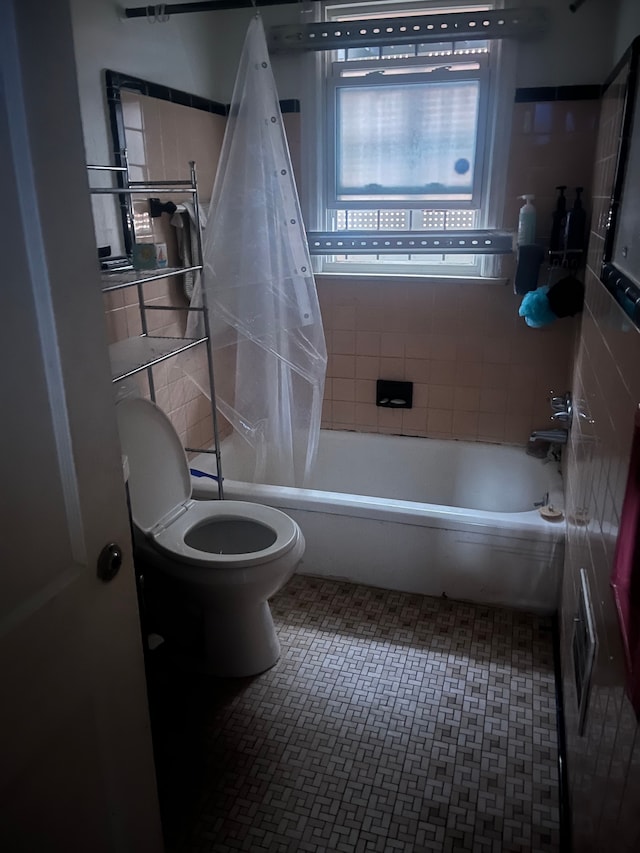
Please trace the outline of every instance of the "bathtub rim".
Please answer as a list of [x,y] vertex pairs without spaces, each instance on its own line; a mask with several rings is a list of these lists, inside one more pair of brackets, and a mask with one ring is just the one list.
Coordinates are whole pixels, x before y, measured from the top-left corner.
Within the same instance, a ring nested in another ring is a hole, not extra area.
[[[490,526],[515,535],[537,535],[550,540],[564,538],[566,530],[565,517],[558,521],[544,521],[537,509],[511,513],[468,509],[435,504],[425,504],[412,501],[356,495],[336,492],[248,483],[224,478],[225,495],[230,499],[253,501],[275,506],[280,509],[301,510],[421,526],[429,522],[438,527],[465,532],[480,532]],[[193,478],[193,498],[200,500],[218,499],[217,484]],[[557,506],[563,506],[562,493],[550,493],[550,501]]]

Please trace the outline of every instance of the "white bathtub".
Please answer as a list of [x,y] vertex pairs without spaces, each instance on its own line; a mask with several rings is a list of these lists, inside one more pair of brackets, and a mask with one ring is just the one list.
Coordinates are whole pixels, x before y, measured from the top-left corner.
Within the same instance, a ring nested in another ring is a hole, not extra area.
[[[237,439],[226,439],[221,448],[226,498],[260,502],[282,509],[299,523],[308,545],[299,572],[392,589],[508,606],[549,613],[557,608],[564,549],[564,522],[547,522],[533,505],[548,495],[554,506],[563,507],[562,481],[555,465],[526,456],[524,449],[507,446],[323,430],[312,488],[301,489],[251,484],[243,481],[243,462]],[[194,496],[201,499],[217,496],[212,480],[194,479]],[[191,463],[192,467],[211,471],[211,457],[204,453]]]

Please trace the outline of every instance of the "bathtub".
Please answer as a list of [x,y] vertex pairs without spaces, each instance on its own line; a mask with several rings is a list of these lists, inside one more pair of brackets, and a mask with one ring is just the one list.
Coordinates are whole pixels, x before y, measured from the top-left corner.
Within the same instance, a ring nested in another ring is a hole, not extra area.
[[[221,448],[226,499],[255,501],[280,508],[297,521],[306,538],[306,551],[298,572],[391,589],[513,607],[543,613],[557,609],[564,552],[564,522],[543,520],[534,504],[547,499],[557,507],[563,507],[562,481],[556,464],[528,457],[522,447],[337,431],[322,431],[318,458],[310,488],[300,489],[245,483],[240,442],[235,435],[224,441]],[[217,497],[215,483],[194,478],[194,498],[205,499]],[[211,472],[212,457],[204,453],[191,462],[192,467]]]

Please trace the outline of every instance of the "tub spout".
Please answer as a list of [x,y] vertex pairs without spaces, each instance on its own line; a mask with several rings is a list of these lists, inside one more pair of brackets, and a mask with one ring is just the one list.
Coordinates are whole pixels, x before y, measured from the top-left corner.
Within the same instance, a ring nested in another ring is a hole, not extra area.
[[542,429],[532,431],[529,438],[529,442],[531,443],[539,440],[548,442],[552,444],[566,444],[568,440],[568,430],[563,428],[555,428],[553,429]]

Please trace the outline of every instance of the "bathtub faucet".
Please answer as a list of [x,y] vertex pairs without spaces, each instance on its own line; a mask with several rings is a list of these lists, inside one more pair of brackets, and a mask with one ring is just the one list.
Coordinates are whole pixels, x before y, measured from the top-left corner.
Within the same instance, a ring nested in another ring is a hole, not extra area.
[[568,439],[568,430],[564,428],[553,428],[551,429],[545,429],[535,430],[531,432],[526,450],[527,454],[536,458],[548,461],[554,460],[560,462],[560,446],[566,444]]
[[539,440],[548,442],[552,444],[566,444],[568,440],[568,430],[563,428],[554,428],[552,429],[542,429],[532,431],[529,438],[529,443],[534,442]]

